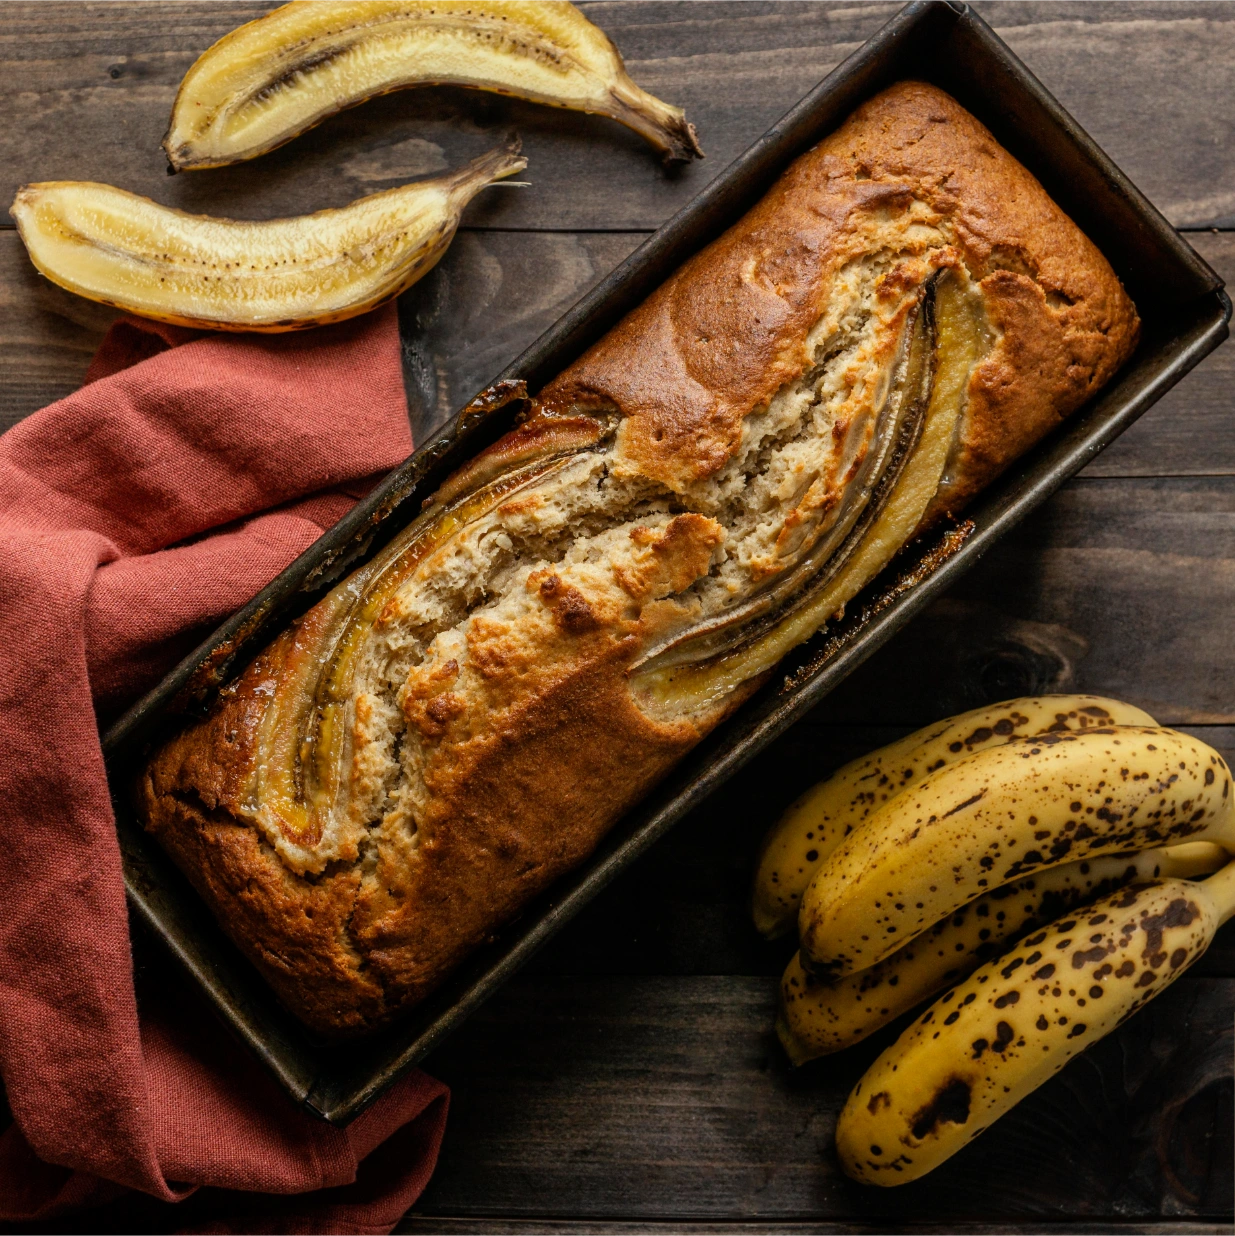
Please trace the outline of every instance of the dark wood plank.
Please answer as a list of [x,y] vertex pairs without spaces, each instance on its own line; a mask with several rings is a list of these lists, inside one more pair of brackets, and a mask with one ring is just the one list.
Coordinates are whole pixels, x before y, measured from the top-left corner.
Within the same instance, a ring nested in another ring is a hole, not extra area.
[[[419,439],[451,415],[644,239],[639,233],[507,233],[464,230],[439,266],[400,300],[406,382],[414,429]],[[0,232],[0,359],[6,378],[0,386],[0,429],[75,389],[114,312],[63,292],[35,273],[14,232]],[[1229,414],[1230,392],[1235,386],[1235,348],[1227,346],[1212,355],[1085,470],[1089,476],[1235,475],[1235,419]],[[1188,238],[1223,277],[1235,283],[1235,233],[1195,233]]]
[[[757,852],[767,830],[792,800],[846,762],[905,734],[906,727],[831,724],[810,718],[791,729],[609,886],[530,963],[530,972],[541,975],[748,975],[779,976],[797,946],[791,938],[769,943],[757,935],[748,916],[749,895]],[[1198,973],[1235,978],[1235,926],[1225,926],[1198,965]],[[1187,731],[1210,743],[1230,762],[1235,762],[1235,727],[1187,727]]]
[[437,1172],[416,1210],[424,1216],[569,1216],[579,1219],[781,1220],[813,1215],[897,1231],[926,1219],[950,1231],[959,1223],[1149,1221],[1165,1216],[1229,1223],[1232,1182],[1232,1023],[1235,982],[1186,977],[1108,1039],[1098,1043],[960,1155],[920,1182],[887,1191],[855,1186],[840,1174],[831,1148],[835,1118],[845,1096],[889,1034],[792,1073],[772,1039],[773,981],[736,978],[519,978],[491,1002],[428,1065],[453,1085],[452,1116]]
[[[408,1236],[488,1236],[534,1234],[538,1236],[670,1236],[782,1236],[864,1236],[887,1232],[886,1226],[863,1223],[835,1223],[816,1220],[743,1222],[739,1221],[584,1221],[557,1219],[481,1218],[443,1218],[411,1211],[393,1230]],[[1040,1222],[1031,1225],[995,1223],[938,1225],[927,1223],[900,1222],[897,1232],[937,1236],[1033,1236],[1054,1231],[1066,1232],[1071,1236],[1097,1236],[1116,1233],[1120,1236],[1171,1236],[1186,1233],[1202,1236],[1229,1236],[1229,1224],[1191,1221],[1163,1220],[1147,1223],[1078,1222],[1070,1219],[1061,1224]]]
[[1231,614],[1235,612],[1235,477],[1074,480],[1000,543],[944,598],[834,692],[823,713],[836,721],[915,725],[997,698],[1054,690],[1086,690],[1138,703],[1165,724],[1235,724],[1235,642],[1231,638]]
[[[1227,344],[1219,347],[1084,470],[1084,476],[1235,475],[1235,416],[1231,416],[1231,393],[1235,388],[1235,348]],[[1235,285],[1235,232],[1188,233],[1186,239],[1229,285]]]
[[1226,40],[1234,34],[1235,4],[1203,4],[1186,11],[1182,6],[1133,3],[1038,4],[1028,0],[1013,3],[982,1],[974,6],[1087,131],[1177,227],[1235,227],[1235,181],[1228,168],[1233,120],[1230,108],[1211,108],[1204,100],[1212,88],[1216,97],[1228,97],[1235,86],[1235,60],[1226,49]]
[[[468,213],[474,226],[632,230],[653,228],[670,215],[898,9],[895,3],[597,3],[588,14],[614,37],[639,83],[684,107],[699,127],[708,157],[703,163],[666,176],[641,140],[611,122],[455,89],[430,89],[390,96],[336,117],[296,142],[247,166],[167,178],[159,145],[180,76],[213,39],[269,7],[252,3],[9,3],[0,37],[0,79],[6,124],[0,135],[0,198],[7,202],[21,182],[58,178],[105,180],[186,209],[257,218],[324,207],[473,156],[513,125],[525,138],[535,190],[485,194]],[[1228,101],[1235,87],[1235,8],[1228,4],[1073,3],[999,4],[982,10],[1035,72],[1178,226],[1208,226],[1235,223],[1235,145]]]

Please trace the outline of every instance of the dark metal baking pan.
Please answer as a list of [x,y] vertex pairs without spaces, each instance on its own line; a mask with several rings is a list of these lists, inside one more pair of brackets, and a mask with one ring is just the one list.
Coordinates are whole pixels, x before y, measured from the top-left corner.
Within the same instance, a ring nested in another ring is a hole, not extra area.
[[435,996],[391,1028],[343,1052],[313,1037],[279,1005],[260,977],[225,937],[183,877],[140,828],[127,799],[134,769],[151,743],[171,731],[178,715],[203,709],[216,689],[287,622],[400,530],[444,475],[507,429],[512,413],[485,400],[468,407],[107,731],[104,737],[130,900],[136,912],[190,971],[225,1019],[262,1059],[294,1099],[336,1125],[349,1121],[405,1070],[421,1059],[639,854],[805,712],[978,559],[992,543],[1088,462],[1226,337],[1231,307],[1218,278],[968,6],[932,1],[911,4],[835,71],[506,370],[503,379],[524,379],[534,392],[641,301],[688,257],[713,239],[758,200],[789,162],[835,128],[860,102],[899,79],[917,78],[936,83],[980,118],[1103,250],[1138,304],[1145,325],[1139,351],[1100,396],[990,488],[942,544],[912,548],[868,592],[868,601],[840,627],[795,650],[768,685],[612,831],[590,860],[555,885],[459,970]]

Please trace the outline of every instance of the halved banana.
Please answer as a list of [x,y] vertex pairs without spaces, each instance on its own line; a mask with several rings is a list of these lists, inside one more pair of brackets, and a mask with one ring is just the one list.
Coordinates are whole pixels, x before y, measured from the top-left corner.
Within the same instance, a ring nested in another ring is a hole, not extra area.
[[42,274],[73,293],[157,320],[218,330],[278,332],[325,324],[361,314],[407,289],[433,267],[449,246],[464,208],[480,189],[527,166],[514,139],[503,149],[491,151],[454,172],[364,197],[345,207],[297,217],[251,222],[187,214],[106,184],[64,181],[31,184],[20,188],[11,210],[32,261]]
[[640,89],[626,73],[621,56],[608,37],[565,0],[295,0],[221,38],[198,59],[183,79],[163,144],[173,170],[220,166],[250,159],[278,147],[334,113],[384,93],[416,85],[449,84],[468,86],[555,106],[610,116],[641,134],[671,162],[703,157],[694,130],[681,111]]

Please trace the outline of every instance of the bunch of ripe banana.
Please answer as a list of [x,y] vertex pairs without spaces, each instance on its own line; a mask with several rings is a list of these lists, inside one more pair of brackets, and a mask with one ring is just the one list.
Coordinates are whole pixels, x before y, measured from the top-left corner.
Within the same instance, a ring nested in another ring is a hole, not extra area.
[[959,1150],[1093,1041],[1105,1035],[1177,978],[1206,948],[1218,926],[1235,912],[1235,801],[1230,770],[1217,752],[1126,704],[1090,696],[1050,696],[1009,702],[942,721],[845,767],[794,803],[764,842],[752,897],[755,925],[771,939],[799,925],[801,947],[784,974],[778,1034],[794,1064],[845,1048],[944,989],[944,994],[875,1061],[850,1096],[837,1125],[837,1148],[846,1173],[862,1182],[894,1186],[920,1177]]
[[[683,111],[654,97],[632,81],[613,42],[566,0],[295,0],[225,36],[200,57],[183,79],[163,144],[171,172],[225,166],[267,153],[344,108],[394,90],[431,83],[466,86],[613,118],[646,138],[669,163],[703,156]],[[40,273],[74,293],[159,320],[223,330],[286,331],[353,317],[399,294],[430,270],[451,243],[465,205],[483,188],[527,166],[515,139],[449,174],[361,198],[344,208],[254,223],[186,214],[103,183],[63,181],[23,185],[11,209],[23,240]]]

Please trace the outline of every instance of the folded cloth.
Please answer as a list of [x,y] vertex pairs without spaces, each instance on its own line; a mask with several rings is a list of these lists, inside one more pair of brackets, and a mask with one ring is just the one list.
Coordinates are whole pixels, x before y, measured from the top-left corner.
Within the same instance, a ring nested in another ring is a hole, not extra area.
[[[299,335],[221,337],[127,318],[112,326],[79,392],[36,413],[0,437],[0,885],[0,1069],[13,1120],[0,1136],[0,1220],[37,1220],[137,1192],[171,1204],[204,1187],[212,1194],[162,1216],[163,1229],[386,1233],[419,1195],[433,1169],[445,1123],[448,1090],[422,1073],[412,1073],[344,1131],[331,1128],[297,1109],[202,1006],[195,990],[162,981],[150,992],[136,988],[117,841],[96,725],[147,689],[212,627],[246,601],[343,514],[377,474],[405,458],[411,446],[393,305],[357,320]],[[277,1201],[252,1194],[302,1194],[327,1193]]]

